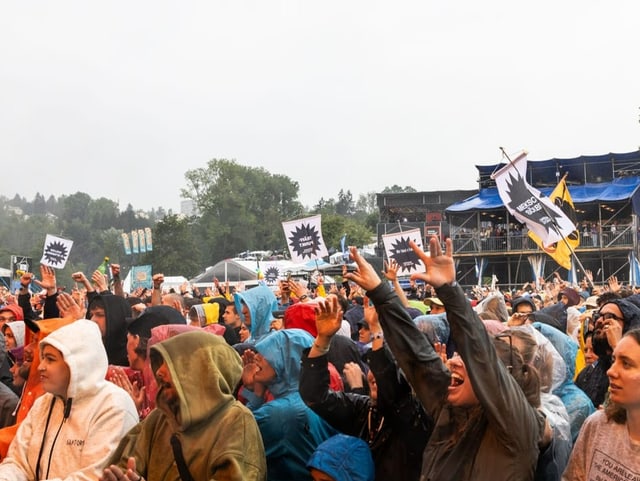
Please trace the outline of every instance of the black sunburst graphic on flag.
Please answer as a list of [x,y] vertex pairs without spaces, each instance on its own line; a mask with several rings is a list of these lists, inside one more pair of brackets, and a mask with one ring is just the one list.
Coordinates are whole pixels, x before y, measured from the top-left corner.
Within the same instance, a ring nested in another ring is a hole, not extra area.
[[296,254],[303,259],[307,257],[310,259],[316,257],[316,253],[320,251],[321,240],[320,239],[320,235],[315,226],[302,223],[293,231],[288,239],[290,243],[289,244]]
[[[577,226],[577,218],[576,214],[575,209],[569,202],[565,200],[564,196],[564,192],[563,195],[556,198],[553,201],[556,206],[563,211],[563,212],[569,219],[573,224]],[[575,241],[579,241],[580,237],[580,234],[577,228],[567,236],[569,240]]]
[[272,267],[267,268],[265,274],[265,280],[267,284],[274,284],[277,282],[279,275],[279,271],[277,267],[272,266]]
[[409,245],[410,237],[401,237],[394,240],[391,246],[390,253],[391,251],[391,258],[395,259],[402,271],[410,272],[413,270],[417,271],[421,261],[420,260],[417,255]]
[[[546,229],[549,235],[555,234],[561,218],[556,213],[545,208],[541,202],[529,189],[528,185],[517,170],[514,169],[515,172],[510,172],[509,176],[506,180],[506,193],[509,197],[508,207],[512,209],[528,219]],[[536,202],[531,202],[532,197]]]
[[66,246],[62,243],[55,241],[45,247],[43,255],[48,262],[53,265],[59,265],[63,264],[68,254]]

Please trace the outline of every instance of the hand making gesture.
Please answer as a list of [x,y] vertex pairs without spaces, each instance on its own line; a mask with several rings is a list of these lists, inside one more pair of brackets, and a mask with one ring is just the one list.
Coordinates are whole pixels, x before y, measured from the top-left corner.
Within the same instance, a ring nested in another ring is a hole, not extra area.
[[415,273],[411,275],[411,279],[420,279],[436,288],[443,286],[442,285],[449,284],[455,281],[455,266],[452,254],[452,243],[451,239],[446,239],[446,249],[444,253],[436,236],[432,236],[429,242],[429,256],[412,241],[408,242],[410,246],[425,265],[426,272],[422,273]]
[[326,299],[318,301],[315,307],[317,335],[309,353],[310,358],[321,356],[329,351],[332,338],[340,328],[342,323],[342,311],[336,296],[332,295]]

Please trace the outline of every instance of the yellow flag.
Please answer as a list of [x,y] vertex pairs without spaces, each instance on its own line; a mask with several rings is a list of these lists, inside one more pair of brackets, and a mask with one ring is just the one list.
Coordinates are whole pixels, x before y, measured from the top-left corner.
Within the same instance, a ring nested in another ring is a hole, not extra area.
[[[571,250],[575,250],[579,246],[580,238],[579,232],[577,228],[562,240],[544,248],[541,240],[537,235],[530,231],[528,235],[542,250],[548,254],[561,266],[567,269],[571,269]],[[568,218],[574,221],[575,217],[575,208],[565,181],[566,175],[564,176],[550,195],[550,200],[566,214]]]

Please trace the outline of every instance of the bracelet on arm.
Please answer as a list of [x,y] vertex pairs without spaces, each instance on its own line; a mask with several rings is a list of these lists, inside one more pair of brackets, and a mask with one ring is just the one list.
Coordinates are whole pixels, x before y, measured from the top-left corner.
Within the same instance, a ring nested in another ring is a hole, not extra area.
[[308,295],[307,294],[303,294],[303,295],[299,297],[299,301],[303,301],[307,299],[308,297]]
[[330,344],[325,347],[320,346],[316,341],[314,341],[313,346],[315,349],[324,354],[326,354],[330,349]]
[[381,331],[372,335],[372,340],[384,339],[384,333]]

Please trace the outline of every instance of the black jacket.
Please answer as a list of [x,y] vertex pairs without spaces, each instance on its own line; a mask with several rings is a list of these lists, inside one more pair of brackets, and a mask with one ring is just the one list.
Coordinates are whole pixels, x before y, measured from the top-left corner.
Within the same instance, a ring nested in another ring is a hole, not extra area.
[[467,382],[471,382],[480,404],[469,408],[452,406],[447,403],[447,393],[450,382],[450,373],[427,339],[421,334],[403,307],[398,297],[385,282],[367,293],[376,307],[386,340],[399,366],[416,392],[425,410],[435,420],[435,427],[426,447],[421,479],[432,481],[492,481],[511,480],[526,481],[534,478],[544,417],[529,403],[515,380],[498,357],[491,338],[459,286],[443,286],[437,289],[438,298],[444,302],[451,331],[451,339],[456,343],[457,351],[464,360],[468,377]]
[[376,380],[378,392],[377,405],[373,406],[370,397],[352,392],[336,392],[329,389],[329,374],[326,355],[309,359],[307,349],[303,354],[299,389],[301,397],[310,408],[335,428],[343,433],[361,438],[369,443],[375,465],[376,481],[398,479],[411,481],[419,479],[422,460],[422,454],[434,424],[425,414],[418,402],[414,397],[408,384],[398,373],[389,351],[384,348],[369,352],[369,365]]

